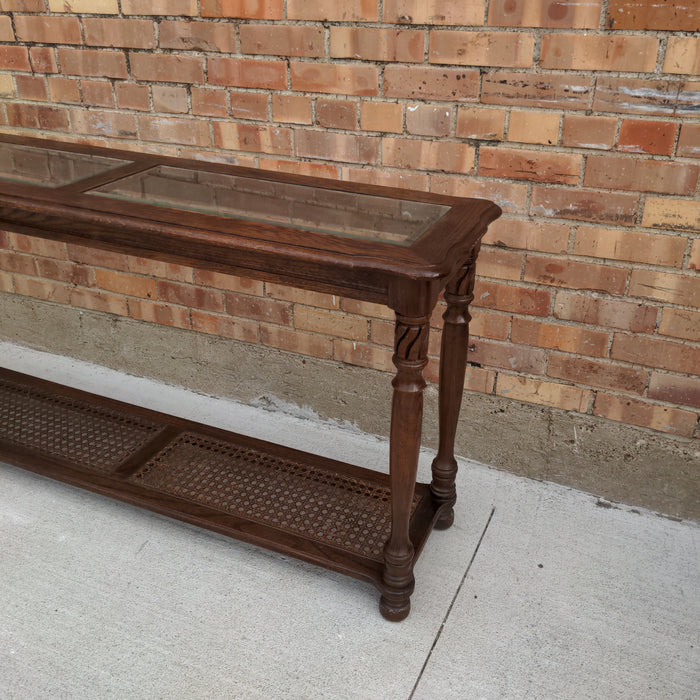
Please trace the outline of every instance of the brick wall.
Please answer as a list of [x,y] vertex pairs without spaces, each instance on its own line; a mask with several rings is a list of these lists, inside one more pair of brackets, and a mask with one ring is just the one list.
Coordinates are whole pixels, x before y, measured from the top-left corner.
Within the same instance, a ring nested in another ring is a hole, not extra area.
[[[700,204],[698,200],[700,65],[700,7],[697,1],[651,3],[638,0],[383,0],[0,0],[0,128],[5,131],[227,161],[256,167],[495,199],[506,213],[490,230],[479,264],[467,389],[599,416],[679,436],[696,436],[700,386]],[[384,307],[0,232],[0,290],[391,371],[392,319]],[[435,381],[441,308],[436,311],[428,377]]]

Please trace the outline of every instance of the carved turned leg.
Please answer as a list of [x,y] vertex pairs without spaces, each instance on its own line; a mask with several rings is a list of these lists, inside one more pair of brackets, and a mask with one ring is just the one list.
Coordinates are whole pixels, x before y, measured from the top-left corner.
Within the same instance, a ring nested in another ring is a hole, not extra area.
[[384,550],[383,594],[381,598],[380,609],[383,616],[391,621],[399,621],[405,618],[410,610],[410,597],[414,588],[413,566],[414,548],[409,536],[409,523],[415,486],[421,435],[424,381],[422,371],[426,364],[429,326],[428,318],[408,318],[397,314],[395,338],[395,352],[393,360],[398,370],[392,384],[394,388],[390,437],[390,464],[392,524],[391,534]]
[[473,299],[477,247],[455,278],[447,286],[445,293],[447,308],[443,316],[444,322],[441,349],[439,385],[439,449],[432,465],[431,491],[434,499],[441,507],[441,512],[435,525],[436,529],[447,529],[453,524],[456,498],[455,480],[458,467],[454,455],[454,445],[465,377],[470,315],[468,306]]

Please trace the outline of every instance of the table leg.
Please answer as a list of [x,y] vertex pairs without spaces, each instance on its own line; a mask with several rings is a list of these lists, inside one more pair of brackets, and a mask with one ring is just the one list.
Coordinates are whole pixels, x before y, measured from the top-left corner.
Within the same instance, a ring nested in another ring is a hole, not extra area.
[[383,592],[380,604],[381,613],[387,620],[398,621],[404,619],[410,611],[410,597],[414,588],[413,566],[414,560],[414,548],[409,536],[409,524],[415,487],[422,423],[424,381],[422,371],[427,362],[429,319],[404,317],[397,314],[395,337],[395,350],[393,361],[397,368],[397,373],[391,384],[394,386],[390,435],[390,466],[392,523],[391,534],[384,550]]
[[432,464],[431,492],[436,503],[441,506],[441,512],[435,525],[435,529],[447,529],[453,524],[456,498],[455,480],[457,472],[457,464],[454,454],[454,445],[465,377],[470,320],[469,305],[473,299],[476,259],[479,249],[475,249],[467,262],[455,278],[447,286],[445,293],[447,308],[443,316],[444,320],[439,375],[439,446],[437,455]]

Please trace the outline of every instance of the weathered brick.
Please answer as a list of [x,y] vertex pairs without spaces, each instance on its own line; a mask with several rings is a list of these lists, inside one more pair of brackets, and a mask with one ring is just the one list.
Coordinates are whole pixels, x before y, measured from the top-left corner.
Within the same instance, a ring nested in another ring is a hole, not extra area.
[[546,290],[537,289],[530,287],[520,287],[477,279],[475,286],[475,296],[473,304],[477,307],[492,309],[509,312],[539,316],[547,316],[549,312],[551,299],[551,293]]
[[191,94],[192,114],[197,115],[219,117],[225,117],[228,113],[228,106],[227,91],[220,89],[216,89],[196,87],[191,87]]
[[13,251],[0,251],[0,269],[9,272],[33,276],[37,276],[37,261],[33,256],[20,254]]
[[164,48],[176,49],[186,51],[224,52],[231,53],[236,51],[235,27],[231,24],[193,21],[162,21],[159,25],[159,45]]
[[0,10],[7,12],[15,11],[20,12],[44,12],[46,9],[46,0],[0,0]]
[[657,38],[650,36],[578,34],[558,33],[543,36],[540,57],[540,65],[546,69],[600,71],[654,72],[656,65],[659,42]]
[[468,173],[474,168],[475,149],[467,144],[450,142],[442,140],[427,141],[416,139],[385,137],[382,141],[382,164],[395,167],[435,170],[442,170]]
[[696,276],[669,273],[653,270],[637,269],[632,271],[630,281],[629,296],[649,298],[681,305],[700,307],[700,285]]
[[506,369],[510,371],[541,375],[545,373],[547,350],[524,345],[520,345],[510,342],[505,343],[476,337],[471,337],[468,348],[468,362],[484,366],[499,369]]
[[183,113],[187,113],[189,109],[188,102],[188,94],[186,88],[172,86],[152,85],[153,106],[154,112]]
[[50,97],[53,102],[70,103],[77,103],[81,102],[79,80],[71,78],[66,78],[59,76],[50,76],[47,80]]
[[356,341],[345,340],[337,338],[333,340],[333,359],[344,363],[376,369],[389,372],[393,372],[395,369],[392,362],[392,351],[386,348]]
[[456,132],[457,137],[481,140],[504,140],[506,110],[460,106],[457,117]]
[[559,137],[559,127],[561,119],[561,114],[557,112],[544,112],[527,110],[511,110],[508,129],[508,141],[547,145],[554,145],[558,143]]
[[278,20],[284,18],[284,0],[200,0],[202,17],[226,17],[248,19],[255,19]]
[[48,0],[49,11],[59,13],[65,12],[78,14],[82,13],[99,14],[119,14],[118,0]]
[[634,225],[639,203],[639,196],[634,194],[626,194],[559,188],[550,188],[534,185],[532,193],[531,214],[541,216],[598,222],[630,226]]
[[684,404],[700,408],[700,377],[689,377],[672,375],[656,372],[652,372],[648,393],[648,398],[679,404]]
[[[14,275],[14,292],[23,296],[28,296],[58,303],[67,304],[72,303],[71,296],[71,286],[63,283],[59,283],[43,279],[39,279],[20,275]],[[77,303],[78,307],[86,304]]]
[[671,155],[675,142],[678,124],[671,122],[652,120],[643,120],[623,119],[621,123],[618,145],[618,150],[637,153],[647,153],[657,155]]
[[73,306],[124,316],[128,316],[127,298],[119,294],[111,294],[96,290],[80,288],[72,288],[70,291],[70,304]]
[[429,63],[452,64],[473,66],[528,67],[533,64],[534,47],[535,41],[533,34],[518,32],[472,32],[441,30],[430,31]]
[[492,223],[483,239],[484,244],[551,253],[566,253],[569,239],[569,226],[545,222],[513,219],[504,216]]
[[377,3],[372,0],[346,0],[340,4],[334,0],[287,0],[287,19],[298,20],[352,22],[378,21]]
[[297,305],[294,309],[294,326],[303,330],[356,340],[366,340],[368,336],[368,325],[365,319],[334,311],[318,309]]
[[606,150],[610,150],[615,142],[617,127],[617,118],[613,117],[565,114],[563,119],[562,136],[562,145],[568,147],[588,148]]
[[204,312],[192,309],[191,314],[193,330],[219,336],[228,337],[237,340],[255,343],[258,341],[258,323],[254,321]]
[[384,69],[384,96],[389,97],[416,99],[428,99],[454,101],[476,100],[478,94],[479,71],[473,70],[432,67],[389,65]]
[[292,309],[292,304],[272,299],[231,292],[226,292],[225,297],[225,305],[226,311],[229,315],[258,320],[285,326],[291,325]]
[[15,97],[15,83],[11,74],[7,73],[2,73],[0,76],[0,96],[7,97]]
[[[15,74],[15,81],[17,96],[21,99],[37,101],[44,101],[48,100],[48,91],[46,78],[42,75],[33,75]],[[0,77],[0,94],[4,94],[10,96],[14,94],[14,87],[11,74],[3,74]]]
[[360,125],[362,130],[369,131],[375,131],[389,133],[401,133],[403,130],[403,105],[394,102],[374,101],[362,101],[360,108]]
[[340,308],[340,297],[334,295],[310,291],[273,283],[266,283],[265,288],[265,295],[272,298],[283,301],[291,302],[302,305],[328,309],[336,309]]
[[696,37],[689,37],[671,36],[668,41],[663,66],[663,72],[667,73],[682,74],[691,74],[696,75],[700,73],[700,38]]
[[700,202],[686,199],[678,199],[647,197],[642,220],[642,226],[656,228],[662,228],[676,230],[700,231]]
[[84,49],[64,49],[58,48],[58,54],[62,72],[69,75],[92,76],[107,78],[127,78],[127,73],[125,54],[120,51],[90,50]]
[[309,356],[329,359],[333,357],[333,338],[312,333],[307,333],[297,330],[290,330],[281,326],[261,324],[260,329],[260,342],[264,345]]
[[230,94],[231,110],[232,115],[237,118],[256,120],[268,120],[268,93],[250,92],[239,90],[232,90]]
[[397,170],[360,168],[343,166],[340,170],[340,179],[362,183],[422,191],[429,191],[429,178],[427,174],[411,171],[404,169]]
[[291,132],[289,128],[270,126],[262,126],[244,123],[224,122],[216,121],[214,125],[214,142],[217,147],[233,150],[239,150],[269,153],[292,154]]
[[297,56],[320,57],[325,55],[324,36],[323,28],[311,26],[292,26],[265,24],[245,24],[240,26],[241,52],[251,54],[266,54],[286,56]]
[[631,335],[622,333],[615,333],[610,356],[614,359],[659,369],[664,369],[682,373],[695,372],[700,365],[700,348],[693,347],[686,343],[674,342],[650,336]]
[[86,80],[80,80],[82,100],[83,104],[93,106],[110,107],[114,107],[114,96],[111,81]]
[[591,391],[568,385],[499,373],[496,385],[496,394],[520,401],[549,406],[571,411],[586,412],[591,395]]
[[0,48],[0,70],[15,71],[30,71],[31,67],[29,61],[29,55],[27,47],[23,46],[2,45]]
[[96,286],[104,290],[115,292],[129,296],[139,297],[151,299],[156,297],[156,281],[152,278],[105,269],[97,268],[94,271]]
[[356,163],[376,163],[379,156],[379,138],[370,136],[360,136],[353,134],[344,134],[322,131],[300,130],[295,133],[295,154],[300,157],[307,157]]
[[305,92],[314,92],[349,95],[378,95],[378,72],[375,66],[352,64],[335,64],[300,62],[291,61],[291,86],[293,90]]
[[54,107],[23,104],[15,104],[9,103],[6,105],[7,119],[9,126],[17,126],[49,130],[57,130],[66,131],[69,125],[67,113],[63,110]]
[[[290,160],[260,156],[258,159],[258,167],[279,172],[337,179],[339,178],[339,169],[337,165],[329,163],[309,162],[303,162],[296,160]],[[251,167],[255,166],[254,162]]]
[[128,256],[128,268],[130,272],[138,274],[185,282],[192,282],[193,276],[193,271],[191,267],[135,256]]
[[58,72],[58,66],[56,58],[56,52],[54,48],[50,47],[36,47],[34,46],[29,48],[29,54],[32,70],[36,72],[45,73],[54,73]]
[[516,149],[481,146],[479,158],[478,173],[485,176],[505,178],[523,179],[539,182],[547,182],[563,184],[578,184],[582,160],[581,155],[566,153],[555,153],[544,151],[534,151],[523,149]]
[[264,291],[264,285],[261,281],[242,277],[205,270],[196,269],[194,272],[194,280],[196,284],[206,287],[212,287],[223,290],[255,295],[262,296]]
[[131,75],[138,80],[158,81],[182,83],[204,83],[204,62],[202,58],[194,56],[169,54],[130,53]]
[[90,265],[109,268],[113,270],[117,270],[128,271],[128,264],[129,260],[126,256],[116,253],[86,246],[71,244],[63,245],[67,258],[75,262]]
[[132,15],[174,15],[193,16],[198,15],[197,0],[121,0],[121,6],[123,14]]
[[82,19],[86,44],[96,46],[140,48],[155,48],[155,32],[153,22],[148,20],[140,20],[97,18],[86,17]]
[[557,353],[551,353],[548,360],[547,375],[552,377],[590,386],[604,388],[641,395],[645,391],[648,376],[646,371],[631,368],[613,363]]
[[677,145],[677,155],[683,157],[689,157],[700,158],[700,124],[687,123],[683,123],[680,130],[680,134]]
[[574,321],[609,328],[628,330],[634,333],[652,333],[655,328],[658,312],[657,308],[641,303],[637,303],[600,298],[587,294],[583,295],[565,291],[561,291],[556,294],[553,316],[560,319]]
[[695,238],[692,243],[688,264],[689,269],[694,270],[700,270],[700,239]]
[[6,235],[10,249],[34,255],[63,260],[67,259],[66,244],[56,241],[52,241],[48,239],[43,239],[12,232],[7,232]]
[[116,91],[117,105],[123,109],[131,109],[143,111],[147,111],[150,109],[149,90],[147,86],[128,83],[116,84]]
[[70,115],[72,130],[77,133],[116,138],[127,138],[132,139],[136,137],[138,132],[137,125],[137,119],[135,115],[110,111],[96,110],[72,109]]
[[578,262],[570,260],[529,255],[526,260],[523,280],[527,281],[572,289],[586,289],[614,294],[622,294],[625,289],[628,274],[627,269],[589,263]]
[[610,29],[622,30],[627,29],[685,31],[700,31],[700,8],[695,2],[648,2],[644,0],[610,0],[606,20],[606,26]]
[[477,266],[477,272],[480,276],[501,279],[519,280],[521,276],[522,261],[524,257],[522,253],[484,246],[481,250]]
[[143,299],[131,298],[128,301],[128,316],[135,319],[168,326],[187,329],[191,328],[190,310],[184,307],[174,306]]
[[524,183],[517,183],[504,181],[477,179],[462,176],[431,174],[430,192],[455,196],[485,198],[493,201],[501,207],[504,212],[515,214],[527,214],[528,185]]
[[275,60],[226,58],[209,58],[208,63],[208,73],[209,83],[215,85],[224,85],[236,87],[272,89],[283,89],[287,88],[286,67],[285,61]]
[[612,420],[688,437],[692,436],[696,421],[696,415],[689,411],[649,403],[620,396],[598,392],[594,406],[594,414],[605,417]]
[[[15,32],[13,29],[12,22],[9,16],[5,15],[0,16],[0,41],[7,42],[15,42]],[[21,16],[16,16],[15,21],[23,19]]]
[[172,143],[205,147],[211,146],[208,124],[201,120],[172,117],[144,116],[138,117],[140,135],[142,140],[164,143]]
[[313,119],[312,112],[313,107],[311,98],[303,95],[280,94],[272,94],[272,110],[273,120],[277,122],[307,124],[311,124]]
[[[342,310],[352,314],[364,316],[372,318],[389,319],[393,321],[395,317],[394,311],[382,304],[367,302],[343,297],[340,301],[340,307]],[[394,344],[392,340],[389,344]]]
[[356,128],[357,120],[357,103],[352,101],[346,100],[319,99],[316,103],[316,122],[321,126],[329,128],[344,129],[351,130]]
[[192,308],[221,312],[224,310],[224,297],[222,292],[210,289],[206,289],[173,281],[157,280],[157,296],[159,300]]
[[482,95],[481,100],[483,104],[516,105],[547,108],[552,107],[568,109],[589,109],[593,93],[593,77],[584,75],[548,73],[527,74],[529,73],[496,71],[484,75],[482,81]]
[[485,5],[485,0],[461,0],[457,2],[450,0],[385,0],[383,4],[383,21],[389,23],[451,25],[477,26],[483,24]]
[[387,28],[379,28],[340,26],[333,26],[330,30],[330,57],[335,58],[349,58],[372,61],[422,62],[424,54],[424,32],[417,30],[399,30]]
[[659,327],[659,334],[693,341],[700,342],[700,312],[683,309],[668,308],[664,308],[662,312],[661,321]]
[[596,89],[593,104],[593,110],[607,112],[641,114],[645,116],[660,115],[670,115],[674,113],[679,91],[679,85],[678,81],[622,77],[601,76],[596,79]]
[[646,263],[653,265],[663,265],[673,267],[681,267],[687,240],[679,236],[649,234],[620,229],[610,229],[582,226],[577,230],[574,250],[574,254],[587,256]]
[[593,0],[581,2],[576,1],[546,0],[491,0],[489,7],[488,24],[492,26],[561,28],[574,28],[581,29],[586,28],[597,29],[599,25],[602,4],[601,0]]
[[529,319],[514,318],[511,333],[512,342],[553,349],[571,353],[602,357],[606,355],[610,337],[608,332]]
[[[15,27],[18,40],[36,43],[69,44],[82,44],[82,38],[79,19],[75,17],[54,17],[23,15],[17,15],[15,19]],[[13,38],[4,40],[12,42]]]
[[406,106],[406,133],[427,136],[449,136],[452,128],[453,112],[452,108],[448,106],[440,106],[428,104],[412,104]]

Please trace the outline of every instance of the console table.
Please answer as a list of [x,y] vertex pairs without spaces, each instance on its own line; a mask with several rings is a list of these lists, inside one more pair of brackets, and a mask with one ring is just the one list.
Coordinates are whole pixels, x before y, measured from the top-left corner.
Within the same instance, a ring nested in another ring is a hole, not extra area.
[[[454,442],[465,374],[469,316],[480,239],[501,210],[491,202],[284,174],[219,164],[0,134],[0,229],[232,274],[388,305],[396,313],[389,476],[170,416],[4,370],[0,371],[0,460],[372,582],[381,592],[380,611],[389,620],[402,620],[409,614],[414,564],[432,528],[450,527],[456,500]],[[442,290],[446,299],[439,383],[439,447],[429,484],[416,484],[430,315]]]

